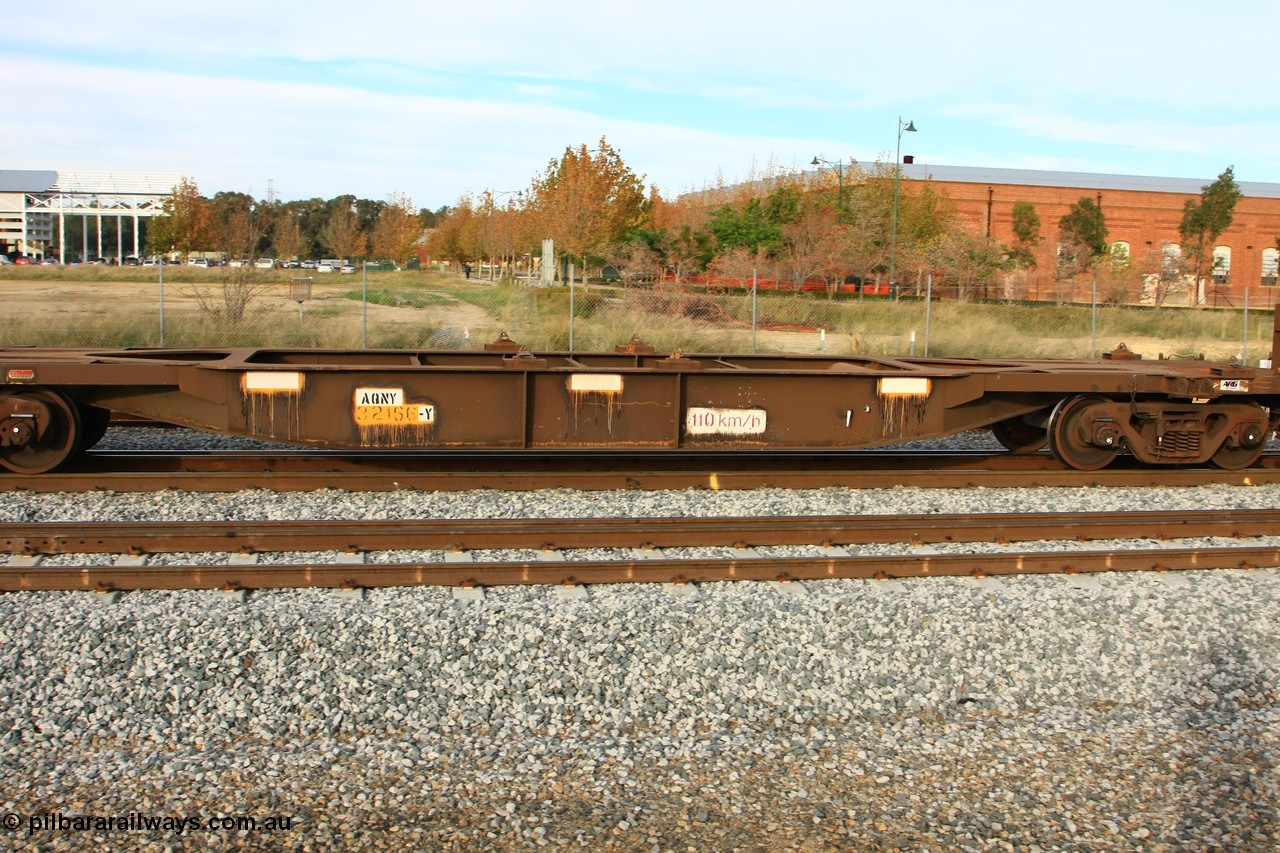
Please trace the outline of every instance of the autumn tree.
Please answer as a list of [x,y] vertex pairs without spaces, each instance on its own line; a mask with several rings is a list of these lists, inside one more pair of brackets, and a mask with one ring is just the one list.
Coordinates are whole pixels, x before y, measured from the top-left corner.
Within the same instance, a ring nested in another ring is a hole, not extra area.
[[259,255],[264,239],[270,228],[273,220],[272,212],[267,205],[258,203],[248,194],[236,192],[219,192],[210,201],[215,221],[213,246],[227,257],[251,260]]
[[1228,166],[1212,184],[1203,186],[1200,198],[1188,200],[1185,204],[1180,229],[1183,255],[1186,263],[1193,271],[1193,280],[1198,286],[1204,275],[1206,262],[1212,262],[1214,244],[1218,238],[1232,223],[1235,207],[1242,194],[1234,178],[1233,167]]
[[196,181],[183,177],[162,204],[163,215],[154,218],[150,224],[147,237],[148,252],[157,255],[176,251],[185,258],[195,251],[209,248],[212,244],[211,237],[213,213],[208,201],[201,196]]
[[304,245],[301,222],[301,215],[287,209],[277,216],[272,231],[272,246],[277,256],[284,259],[297,258],[302,256]]
[[480,246],[476,239],[477,230],[473,199],[469,196],[463,196],[458,202],[428,235],[427,250],[434,257],[459,263],[479,257]]
[[413,252],[413,248],[421,236],[423,229],[418,214],[415,210],[411,199],[405,194],[394,194],[381,210],[373,226],[370,238],[373,254],[378,257],[386,257],[398,263],[406,261]]
[[338,257],[344,259],[352,258],[366,253],[367,233],[362,229],[355,209],[354,200],[351,196],[340,196],[331,203],[329,214],[320,232],[320,242]]
[[577,148],[567,148],[561,158],[550,162],[545,173],[534,180],[531,189],[532,207],[545,233],[585,267],[604,247],[621,239],[626,232],[640,223],[645,208],[645,195],[642,180],[632,172],[615,149],[602,136],[596,149],[589,150],[584,143]]
[[679,282],[690,273],[706,268],[714,255],[713,239],[705,227],[710,215],[709,199],[703,194],[691,194],[672,200],[665,199],[656,187],[651,187],[648,205],[648,228],[655,236],[649,243],[662,254],[667,268]]
[[906,292],[905,282],[909,277],[904,271],[917,270],[914,287],[917,294],[923,290],[921,280],[924,270],[930,265],[929,259],[936,243],[957,231],[955,205],[944,195],[938,192],[927,182],[921,183],[906,179],[900,195],[897,244],[899,255],[897,262],[898,286],[897,295]]
[[504,206],[497,206],[492,198],[483,210],[485,217],[484,228],[485,236],[484,241],[490,255],[498,258],[504,275],[510,270],[514,270],[516,262],[523,256],[528,255],[538,239],[534,218],[527,209],[524,192],[510,193]]
[[[845,203],[842,212],[850,271],[863,278],[870,275],[887,276],[890,265],[890,255],[894,245],[894,197],[895,171],[892,164],[877,163],[869,171],[856,166],[845,174]],[[899,270],[915,267],[921,270],[928,266],[931,247],[941,236],[950,232],[955,215],[955,206],[951,201],[926,183],[922,184],[900,176],[896,179],[899,186],[896,243],[898,255],[894,262]]]

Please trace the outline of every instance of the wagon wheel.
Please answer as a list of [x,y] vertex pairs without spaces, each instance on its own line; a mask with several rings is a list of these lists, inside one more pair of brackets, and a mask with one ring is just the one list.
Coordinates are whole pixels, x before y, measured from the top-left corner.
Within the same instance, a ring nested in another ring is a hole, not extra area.
[[29,388],[7,396],[29,401],[46,410],[48,423],[42,434],[37,436],[27,420],[12,418],[5,423],[9,439],[14,442],[0,447],[0,465],[18,474],[36,474],[48,472],[59,466],[78,451],[82,430],[80,411],[75,404],[60,392],[51,389]]
[[82,424],[81,441],[78,450],[88,450],[97,444],[105,434],[109,424],[111,412],[107,409],[90,405],[80,405],[79,410]]
[[1109,402],[1106,398],[1093,396],[1079,396],[1062,400],[1055,408],[1050,417],[1048,431],[1049,443],[1054,456],[1067,466],[1080,470],[1098,470],[1112,462],[1120,450],[1121,441],[1117,433],[1109,437],[1106,444],[1097,443],[1095,426],[1085,416],[1093,405]]
[[1048,428],[1031,425],[1018,416],[992,424],[990,429],[997,441],[1010,452],[1022,454],[1038,452],[1048,444]]
[[1260,410],[1259,414],[1263,416],[1262,425],[1253,424],[1247,425],[1242,430],[1239,443],[1229,447],[1226,441],[1215,451],[1210,460],[1211,464],[1218,468],[1234,470],[1250,467],[1258,461],[1266,446],[1268,432],[1265,417]]

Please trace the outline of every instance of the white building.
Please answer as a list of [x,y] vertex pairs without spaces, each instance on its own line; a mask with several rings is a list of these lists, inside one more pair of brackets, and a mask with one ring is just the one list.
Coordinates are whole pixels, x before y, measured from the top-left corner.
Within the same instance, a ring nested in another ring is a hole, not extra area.
[[[142,251],[139,225],[140,219],[163,214],[163,202],[183,179],[180,175],[164,173],[106,172],[62,172],[47,170],[0,170],[0,251],[10,255],[46,256],[55,250],[60,261],[66,262],[68,254],[84,257],[114,257],[119,264],[126,255],[140,256]],[[66,246],[66,221],[71,216],[82,217],[85,227],[81,229],[82,246]],[[116,246],[104,246],[102,236],[103,218],[117,218]],[[132,223],[131,240],[126,244],[126,225]],[[97,235],[91,246],[91,233]]]

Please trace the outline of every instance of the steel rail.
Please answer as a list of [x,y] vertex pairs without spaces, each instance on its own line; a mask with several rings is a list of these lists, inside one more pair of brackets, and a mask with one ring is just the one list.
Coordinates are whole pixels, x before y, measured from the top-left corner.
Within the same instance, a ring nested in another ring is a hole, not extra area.
[[1039,513],[879,516],[822,516],[582,518],[426,520],[135,522],[21,522],[0,524],[0,553],[20,554],[225,552],[414,550],[419,549],[470,550],[505,548],[557,549],[595,547],[636,548],[878,543],[999,542],[1109,538],[1168,539],[1215,536],[1239,538],[1280,533],[1280,510],[1233,510],[1229,511],[1140,511],[1121,513]]
[[1236,547],[1228,548],[1159,549],[1057,553],[1008,553],[977,555],[937,555],[854,557],[583,561],[488,563],[409,563],[393,565],[306,564],[242,566],[176,566],[130,567],[113,566],[0,568],[0,591],[183,589],[240,590],[319,587],[352,589],[430,585],[469,587],[529,584],[569,585],[636,582],[679,584],[731,580],[799,581],[825,579],[877,579],[1028,574],[1064,574],[1122,571],[1169,571],[1199,569],[1245,569],[1280,566],[1280,547]]
[[319,457],[308,462],[304,456],[265,454],[206,457],[190,455],[149,460],[130,468],[131,460],[113,456],[114,465],[98,458],[92,466],[34,476],[0,473],[0,492],[20,490],[47,493],[110,490],[135,492],[173,489],[197,492],[227,492],[261,487],[281,491],[309,491],[332,488],[359,491],[500,489],[513,491],[564,488],[587,490],[704,488],[714,490],[768,488],[889,488],[902,485],[939,488],[1058,486],[1066,487],[1139,486],[1254,485],[1280,483],[1280,456],[1263,457],[1263,466],[1249,469],[1112,467],[1096,471],[1069,470],[1048,456],[1003,454],[908,456],[856,456],[840,462],[787,466],[788,459],[757,458],[754,469],[733,460],[686,459],[682,465],[661,467],[646,459],[523,460],[509,457],[504,463],[457,460],[375,456],[365,460]]

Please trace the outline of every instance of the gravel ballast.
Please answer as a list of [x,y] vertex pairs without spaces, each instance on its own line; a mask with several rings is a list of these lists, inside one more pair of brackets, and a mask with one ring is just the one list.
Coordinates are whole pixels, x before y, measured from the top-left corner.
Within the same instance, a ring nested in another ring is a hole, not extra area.
[[[491,588],[480,601],[456,601],[445,589],[407,588],[350,593],[300,589],[233,596],[196,592],[128,592],[110,604],[90,592],[0,595],[0,844],[12,849],[333,849],[833,850],[1271,850],[1280,847],[1280,710],[1280,572],[1262,570],[1099,575],[1083,590],[1064,577],[1025,576],[986,585],[970,579],[808,582],[793,591],[756,583],[710,583],[685,596],[658,585],[597,585],[586,599],[566,599],[547,587]],[[986,512],[1275,507],[1280,488],[1212,486],[1180,489],[878,490],[462,493],[6,494],[0,521],[346,518],[472,518]],[[148,829],[137,821],[167,816],[192,822]],[[254,830],[217,822],[255,817]],[[267,829],[271,817],[288,818],[288,828]],[[133,824],[104,828],[107,816]]]

